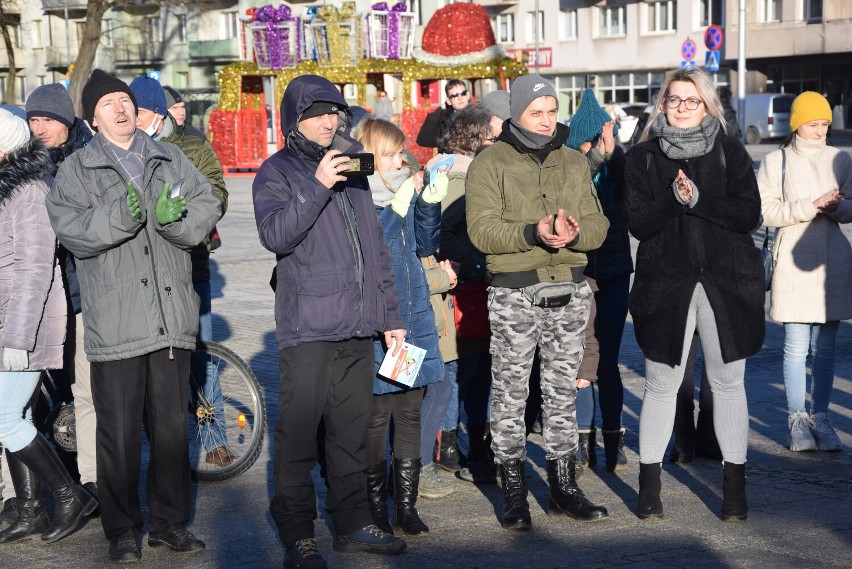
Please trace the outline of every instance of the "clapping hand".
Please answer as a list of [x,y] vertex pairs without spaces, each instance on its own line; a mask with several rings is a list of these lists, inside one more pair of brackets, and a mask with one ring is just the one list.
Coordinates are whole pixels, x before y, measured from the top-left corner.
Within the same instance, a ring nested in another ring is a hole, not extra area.
[[830,190],[822,195],[813,202],[813,204],[820,213],[827,214],[833,213],[836,209],[842,197],[839,191],[835,190]]
[[[572,216],[565,216],[563,209],[559,209],[555,217],[552,214],[539,221],[536,228],[536,237],[542,244],[555,249],[562,248],[575,239],[580,231],[579,225]],[[554,230],[552,234],[550,228],[551,220],[553,223]]]
[[141,209],[139,203],[138,194],[134,187],[132,182],[128,182],[127,185],[126,201],[131,217],[138,220],[141,216]]
[[691,202],[693,195],[692,185],[689,180],[681,169],[679,169],[677,177],[675,181],[677,186],[676,190],[681,200],[687,204]]
[[168,195],[170,184],[166,182],[160,195],[156,203],[155,210],[156,219],[160,225],[166,225],[180,219],[186,210],[186,203],[184,198],[179,195],[169,199]]

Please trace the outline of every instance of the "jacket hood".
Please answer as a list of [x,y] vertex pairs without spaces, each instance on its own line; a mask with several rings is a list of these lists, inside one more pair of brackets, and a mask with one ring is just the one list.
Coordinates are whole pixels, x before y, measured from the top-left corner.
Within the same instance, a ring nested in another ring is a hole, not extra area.
[[40,180],[51,175],[53,171],[53,165],[49,155],[42,142],[36,138],[32,138],[27,144],[6,156],[5,160],[0,163],[0,206],[15,192],[15,190],[27,182],[35,180]]
[[315,102],[322,101],[335,103],[342,106],[346,111],[342,117],[340,129],[345,131],[348,127],[349,117],[348,105],[339,91],[331,82],[324,78],[316,75],[304,75],[296,78],[287,85],[280,109],[282,133],[287,137],[292,130],[296,129],[299,115]]

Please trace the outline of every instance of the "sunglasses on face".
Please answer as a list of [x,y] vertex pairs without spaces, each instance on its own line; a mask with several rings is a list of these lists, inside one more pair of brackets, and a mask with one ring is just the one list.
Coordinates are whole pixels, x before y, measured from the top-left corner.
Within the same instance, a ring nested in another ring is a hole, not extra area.
[[448,99],[452,100],[460,96],[464,97],[468,96],[468,92],[467,90],[463,90],[463,91],[453,94],[447,95]]

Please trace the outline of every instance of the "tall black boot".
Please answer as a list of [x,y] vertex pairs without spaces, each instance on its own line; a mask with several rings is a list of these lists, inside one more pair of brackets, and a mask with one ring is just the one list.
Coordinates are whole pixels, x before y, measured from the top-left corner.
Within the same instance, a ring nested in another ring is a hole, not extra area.
[[420,457],[411,459],[394,459],[394,479],[396,491],[395,496],[396,512],[395,523],[406,535],[419,536],[429,533],[429,529],[421,519],[415,507],[417,498],[421,465]]
[[448,430],[440,429],[438,433],[433,456],[433,463],[437,466],[447,471],[454,473],[460,471],[462,467],[461,463],[462,457],[456,445],[458,429]]
[[10,526],[0,533],[0,544],[20,542],[30,540],[32,536],[44,532],[50,525],[49,517],[44,505],[42,494],[42,484],[36,475],[17,459],[16,455],[6,450],[6,457],[16,494],[16,507],[17,517]]
[[512,459],[504,462],[500,465],[500,471],[504,501],[501,524],[505,529],[528,530],[532,528],[529,504],[527,498],[528,492],[525,475],[525,459]]
[[[500,477],[491,446],[492,439],[490,431],[490,422],[480,425],[469,425],[469,432],[471,439],[471,444],[466,467],[461,469],[457,475],[460,479],[478,484],[494,484],[499,483]],[[475,446],[473,440],[479,441]]]
[[97,501],[81,486],[75,483],[62,464],[51,445],[41,434],[37,434],[34,440],[23,449],[15,453],[16,457],[38,476],[42,479],[54,495],[55,511],[51,525],[41,537],[43,541],[54,542],[73,532],[82,517],[91,513],[97,506]]
[[624,445],[624,428],[612,431],[603,430],[602,433],[604,441],[606,468],[609,472],[624,472],[628,470],[628,462],[623,449]]
[[547,476],[550,489],[550,496],[547,514],[552,515],[567,515],[579,521],[596,521],[608,518],[608,513],[606,508],[594,504],[586,498],[583,492],[576,484],[577,459],[572,455],[566,455],[557,459],[547,461]]
[[638,514],[641,519],[659,519],[663,518],[663,508],[660,497],[661,489],[661,463],[656,463],[650,464],[640,463],[639,484]]
[[587,467],[592,467],[596,465],[596,456],[595,452],[596,440],[596,429],[578,431],[578,447],[576,453],[576,478],[579,480]]
[[389,520],[388,499],[388,483],[387,462],[386,460],[379,463],[367,466],[368,505],[374,523],[386,533],[393,535],[393,529]]
[[746,485],[745,464],[736,464],[725,462],[723,466],[723,474],[724,478],[723,491],[724,496],[723,500],[722,515],[722,520],[728,522],[745,522],[747,519],[747,514],[748,510],[746,496]]

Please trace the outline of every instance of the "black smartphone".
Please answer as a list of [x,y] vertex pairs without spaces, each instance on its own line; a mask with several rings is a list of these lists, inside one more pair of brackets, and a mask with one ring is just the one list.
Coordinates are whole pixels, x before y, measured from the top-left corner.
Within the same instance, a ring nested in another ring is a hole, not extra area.
[[375,170],[375,164],[374,155],[371,153],[356,153],[352,154],[342,154],[338,156],[345,156],[349,158],[349,168],[346,170],[341,172],[341,174],[349,176],[358,175],[372,175]]

